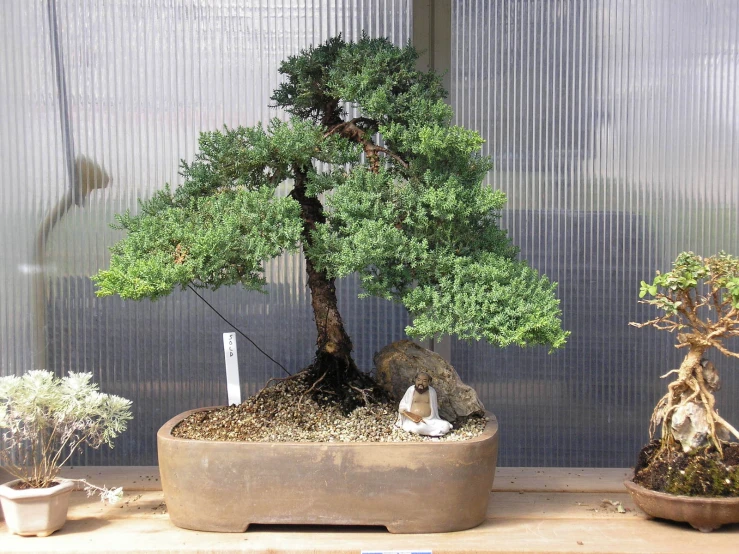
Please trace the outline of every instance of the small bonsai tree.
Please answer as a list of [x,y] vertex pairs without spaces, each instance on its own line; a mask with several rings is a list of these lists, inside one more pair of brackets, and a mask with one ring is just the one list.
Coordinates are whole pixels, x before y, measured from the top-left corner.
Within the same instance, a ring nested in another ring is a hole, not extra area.
[[[643,302],[653,305],[663,311],[663,315],[643,323],[630,323],[638,328],[649,326],[677,334],[677,347],[689,350],[679,367],[662,376],[676,375],[668,387],[668,391],[658,402],[651,417],[650,435],[654,436],[657,426],[662,428],[660,450],[693,451],[704,446],[715,448],[718,453],[722,453],[722,437],[727,440],[730,435],[739,438],[737,430],[720,416],[715,406],[714,392],[718,387],[718,373],[712,363],[703,358],[709,350],[714,349],[727,356],[739,358],[739,354],[726,348],[726,340],[739,335],[739,258],[722,253],[705,259],[689,251],[678,255],[670,272],[657,274],[651,283],[641,282],[640,298],[651,297]],[[701,432],[701,421],[705,418],[706,424]],[[692,430],[685,434],[687,425]]]
[[[47,488],[54,484],[63,465],[85,444],[97,448],[103,444],[113,447],[113,439],[125,430],[127,422],[132,418],[130,410],[131,402],[118,396],[100,393],[97,385],[91,382],[92,373],[70,373],[61,379],[44,370],[32,370],[21,376],[8,376],[0,378],[0,425],[3,447],[0,451],[0,460],[6,470],[29,488]],[[116,500],[122,493],[121,489],[110,490],[81,480],[89,494],[98,492],[104,500]]]
[[[312,367],[322,390],[333,390],[348,410],[365,396],[370,386],[352,360],[352,345],[337,306],[335,279],[358,272],[364,293],[405,304],[413,319],[406,333],[419,338],[452,334],[464,339],[485,339],[498,346],[544,344],[556,349],[565,343],[567,333],[561,329],[559,303],[554,294],[555,285],[517,258],[517,250],[497,224],[506,196],[481,184],[492,163],[478,153],[483,141],[477,133],[451,124],[452,114],[438,75],[416,70],[417,54],[412,47],[398,48],[385,39],[364,38],[352,44],[337,37],[285,60],[279,70],[285,78],[271,99],[293,117],[288,121],[274,119],[267,124],[202,133],[195,162],[182,164],[183,184],[173,192],[167,187],[142,203],[139,215],[123,214],[116,219],[128,236],[113,247],[110,268],[93,277],[100,296],[115,294],[131,299],[158,298],[187,285],[212,289],[239,283],[249,290],[264,288],[263,261],[302,247],[317,332],[317,352]],[[286,197],[276,194],[277,187],[286,182],[292,187]]]

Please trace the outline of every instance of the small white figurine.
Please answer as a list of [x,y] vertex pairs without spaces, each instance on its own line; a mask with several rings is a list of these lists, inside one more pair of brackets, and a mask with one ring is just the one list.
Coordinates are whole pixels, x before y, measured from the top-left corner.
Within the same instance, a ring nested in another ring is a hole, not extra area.
[[436,436],[441,436],[449,432],[452,425],[439,417],[437,394],[434,388],[430,386],[431,378],[427,373],[419,372],[415,378],[415,384],[410,386],[401,400],[399,406],[399,414],[396,425],[407,431],[421,435]]

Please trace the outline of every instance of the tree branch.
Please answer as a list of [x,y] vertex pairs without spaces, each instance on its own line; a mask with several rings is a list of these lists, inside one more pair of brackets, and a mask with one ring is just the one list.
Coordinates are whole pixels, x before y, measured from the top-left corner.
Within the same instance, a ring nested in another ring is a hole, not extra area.
[[382,147],[378,145],[374,145],[373,148],[376,151],[381,152],[391,157],[397,161],[401,166],[407,169],[409,167],[408,163],[404,160],[398,155],[391,151],[386,148]]
[[[351,141],[361,144],[368,159],[373,172],[379,171],[379,163],[378,153],[382,153],[392,158],[403,167],[407,169],[409,165],[402,157],[386,148],[378,145],[374,143],[368,138],[368,129],[376,129],[377,125],[377,121],[364,117],[358,117],[350,120],[335,124],[324,133],[324,138],[337,134]],[[363,129],[357,125],[364,124],[369,128]]]
[[707,325],[697,316],[696,311],[697,308],[689,290],[686,290],[677,296],[681,297],[683,304],[677,308],[680,313],[684,314],[693,329],[700,332],[705,332],[707,329]]
[[728,357],[732,357],[739,358],[739,354],[731,351],[727,349],[719,342],[714,340],[710,340],[711,346],[715,347],[720,352]]
[[638,328],[642,328],[646,326],[652,326],[660,330],[672,331],[681,329],[685,325],[671,320],[672,315],[668,314],[642,323],[634,322],[630,322],[629,325]]
[[377,128],[377,121],[363,117],[358,117],[347,121],[343,121],[332,126],[329,129],[324,135],[325,138],[337,133],[346,138],[351,138],[344,135],[346,129],[352,129],[353,132],[359,131],[363,133],[367,132],[356,125],[364,122],[370,128]]

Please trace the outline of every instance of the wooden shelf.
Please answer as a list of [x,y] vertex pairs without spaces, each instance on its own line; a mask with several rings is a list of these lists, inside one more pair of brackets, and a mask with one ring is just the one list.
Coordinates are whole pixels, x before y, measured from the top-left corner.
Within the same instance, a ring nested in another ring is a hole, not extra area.
[[23,538],[9,535],[4,523],[0,523],[0,553],[61,553],[208,552],[229,553],[233,552],[310,553],[316,552],[357,554],[363,551],[394,551],[431,550],[434,554],[531,553],[564,553],[673,554],[707,552],[712,554],[737,553],[739,525],[728,526],[709,534],[700,533],[687,525],[647,519],[633,504],[621,483],[630,471],[623,469],[536,468],[498,468],[486,521],[476,529],[446,534],[392,535],[383,528],[324,526],[253,526],[245,533],[223,534],[189,531],[175,527],[168,518],[156,467],[79,467],[65,470],[65,477],[88,477],[92,482],[109,486],[123,486],[126,492],[122,503],[113,506],[105,505],[81,492],[73,492],[67,525],[49,538]]

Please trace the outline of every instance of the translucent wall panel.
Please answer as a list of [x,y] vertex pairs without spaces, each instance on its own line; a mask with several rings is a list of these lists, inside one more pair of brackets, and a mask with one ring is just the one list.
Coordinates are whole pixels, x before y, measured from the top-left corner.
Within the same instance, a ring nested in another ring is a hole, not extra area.
[[[167,182],[177,185],[179,159],[193,159],[199,131],[255,122],[284,115],[268,107],[270,94],[279,82],[277,67],[282,59],[341,32],[348,39],[358,38],[363,30],[374,36],[388,36],[398,45],[407,44],[411,32],[408,0],[336,1],[153,0],[71,1],[7,0],[0,11],[0,147],[3,168],[0,174],[0,275],[0,372],[7,375],[45,366],[59,374],[69,371],[91,371],[104,390],[133,399],[135,420],[114,450],[85,453],[76,463],[99,464],[156,464],[155,432],[163,422],[185,409],[226,403],[221,333],[233,330],[188,290],[154,303],[95,298],[89,276],[108,264],[108,249],[121,235],[108,227],[115,213],[137,208],[137,197],[147,197]],[[281,364],[293,371],[308,365],[314,351],[315,332],[301,257],[288,255],[268,265],[268,296],[232,288],[203,296]],[[369,370],[374,351],[404,335],[405,310],[374,300],[356,300],[357,282],[351,278],[339,285],[340,302],[355,343],[357,364]],[[239,336],[240,371],[246,395],[282,371]],[[99,187],[84,198],[72,192],[72,183],[81,179]]]
[[[485,151],[495,162],[488,183],[508,193],[509,203],[502,220],[523,254],[537,268],[558,282],[565,327],[573,332],[566,349],[550,355],[544,350],[495,349],[484,344],[453,343],[453,364],[482,394],[484,403],[500,417],[502,433],[501,465],[626,467],[634,464],[636,452],[647,439],[648,418],[666,383],[658,377],[678,365],[681,357],[668,333],[630,327],[627,322],[647,320],[653,311],[637,303],[640,280],[668,267],[682,249],[708,255],[722,249],[739,256],[739,81],[737,70],[739,47],[739,4],[730,0],[700,2],[667,0],[530,0],[516,1],[467,0],[453,3],[453,103],[458,123],[478,129],[486,140]],[[739,392],[739,363],[717,354],[712,356],[725,381],[718,397],[722,415],[737,423],[739,407],[733,400]]]

